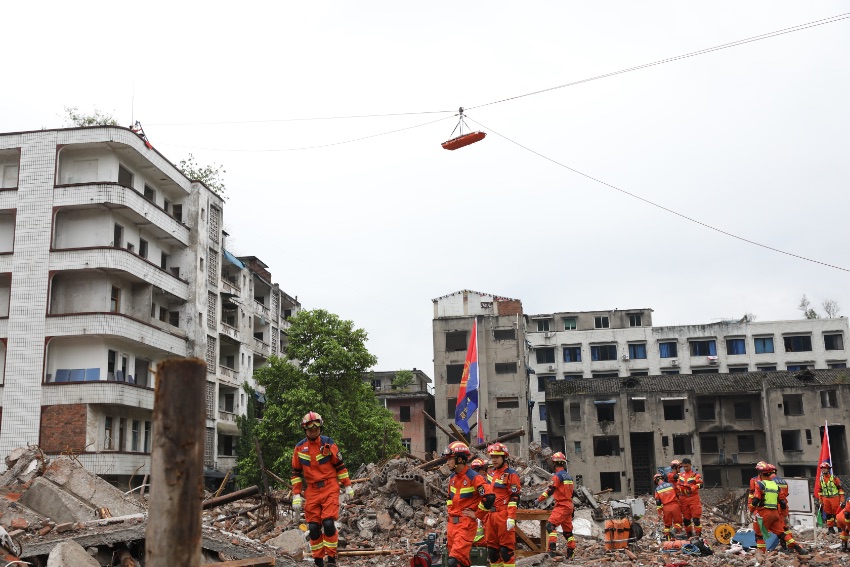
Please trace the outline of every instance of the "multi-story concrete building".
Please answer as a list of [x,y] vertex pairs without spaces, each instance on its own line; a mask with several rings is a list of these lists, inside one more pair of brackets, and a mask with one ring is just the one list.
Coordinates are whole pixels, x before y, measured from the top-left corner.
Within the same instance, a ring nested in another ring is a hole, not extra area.
[[437,450],[436,427],[423,413],[427,412],[433,418],[435,409],[434,395],[427,390],[432,381],[423,371],[413,368],[413,384],[402,387],[393,384],[397,372],[387,371],[375,371],[366,373],[363,379],[370,382],[375,391],[376,396],[386,408],[392,411],[397,421],[403,425],[402,441],[408,452],[418,458],[426,460],[428,454]]
[[[483,424],[485,439],[490,440],[507,433],[529,428],[528,377],[525,364],[526,357],[525,334],[521,301],[468,290],[463,290],[433,300],[434,308],[433,329],[436,420],[444,426],[454,422],[454,416],[473,320],[478,320],[478,357],[480,386],[479,397],[479,420]],[[528,447],[528,436],[523,436],[507,443],[514,454],[524,454]],[[449,439],[443,432],[437,431],[438,446],[444,447]],[[470,424],[477,423],[472,418]]]
[[824,426],[828,423],[834,470],[840,475],[849,471],[846,425],[850,422],[850,373],[846,369],[708,374],[697,378],[670,376],[587,378],[551,381],[546,384],[547,418],[553,449],[565,451],[569,460],[568,468],[577,481],[595,491],[611,488],[617,496],[650,493],[655,468],[669,465],[671,460],[689,457],[701,472],[707,486],[743,488],[754,474],[754,464],[763,459],[778,466],[780,476],[815,476]]
[[164,358],[198,356],[208,363],[206,463],[223,468],[232,465],[232,437],[238,434],[233,418],[247,407],[240,384],[251,379],[253,369],[281,349],[288,311],[298,310],[298,302],[279,290],[261,262],[252,257],[239,259],[225,251],[222,199],[201,183],[186,178],[172,163],[127,128],[95,127],[0,134],[0,356],[3,372],[0,426],[0,455],[18,446],[38,443],[46,452],[73,452],[90,471],[111,477],[143,476],[148,469],[156,365]]
[[747,319],[700,325],[652,326],[652,309],[640,309],[584,312],[565,312],[526,316],[531,374],[530,400],[536,404],[532,416],[532,438],[549,445],[549,438],[545,421],[545,383],[557,379],[600,378],[659,375],[738,373],[762,371],[845,368],[849,355],[844,343],[848,332],[848,320],[844,318],[758,322]]

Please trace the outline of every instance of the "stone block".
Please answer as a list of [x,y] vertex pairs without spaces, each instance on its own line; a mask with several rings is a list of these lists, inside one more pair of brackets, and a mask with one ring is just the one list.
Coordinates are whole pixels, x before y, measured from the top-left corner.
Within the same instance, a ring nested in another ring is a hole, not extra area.
[[96,518],[94,507],[70,494],[43,477],[35,478],[30,488],[20,497],[20,503],[41,515],[60,523],[92,520]]
[[66,540],[55,546],[48,556],[47,567],[100,567],[100,563],[96,560],[79,544],[72,540]]

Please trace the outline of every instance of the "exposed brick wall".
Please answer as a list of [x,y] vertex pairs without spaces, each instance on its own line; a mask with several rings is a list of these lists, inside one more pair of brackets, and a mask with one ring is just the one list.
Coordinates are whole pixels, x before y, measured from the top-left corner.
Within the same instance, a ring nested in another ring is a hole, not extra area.
[[497,304],[497,315],[502,316],[515,315],[519,315],[523,314],[521,301],[517,300],[508,300],[506,301],[496,300]]
[[71,450],[80,452],[85,449],[86,441],[87,404],[70,404],[68,405],[60,405],[42,406],[41,411],[40,440],[39,445],[45,452],[57,453]]

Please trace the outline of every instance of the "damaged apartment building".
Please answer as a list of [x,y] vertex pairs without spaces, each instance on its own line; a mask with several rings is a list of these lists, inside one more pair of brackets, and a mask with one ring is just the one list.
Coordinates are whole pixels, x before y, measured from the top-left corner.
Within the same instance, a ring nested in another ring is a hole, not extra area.
[[116,481],[136,475],[139,481],[148,472],[156,365],[165,358],[194,356],[207,361],[207,425],[205,460],[208,467],[224,470],[235,464],[236,417],[248,407],[242,383],[253,384],[252,372],[285,347],[287,318],[299,309],[299,303],[273,283],[267,266],[256,257],[236,257],[225,249],[224,201],[201,182],[191,180],[137,134],[127,128],[104,126],[0,134],[0,357],[3,385],[0,392],[0,454],[7,454],[15,447],[37,444],[48,453],[73,453],[88,470]]
[[611,488],[615,496],[644,494],[652,492],[652,474],[675,459],[690,458],[701,473],[707,487],[741,488],[747,486],[758,461],[764,460],[775,464],[782,477],[814,477],[817,468],[824,426],[828,423],[835,474],[849,473],[847,427],[850,417],[850,373],[847,369],[807,370],[709,374],[695,377],[666,375],[657,376],[593,378],[547,381],[545,391],[552,448],[567,453],[569,471],[577,481],[595,492]]

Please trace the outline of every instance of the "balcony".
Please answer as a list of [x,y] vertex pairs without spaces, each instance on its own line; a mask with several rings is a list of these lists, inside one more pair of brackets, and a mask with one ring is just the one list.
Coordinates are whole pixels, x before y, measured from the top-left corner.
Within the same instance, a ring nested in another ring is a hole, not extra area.
[[223,410],[219,410],[218,414],[219,414],[219,421],[231,422],[236,423],[236,414]]
[[76,457],[86,470],[96,475],[122,475],[126,476],[137,475],[150,475],[150,454],[135,452],[126,452],[104,451],[95,453],[82,453]]
[[227,336],[232,338],[237,341],[239,341],[239,333],[237,329],[227,324],[222,322],[221,327],[220,333]]
[[236,466],[237,461],[237,457],[233,456],[219,455],[216,458],[216,462],[215,466],[216,470],[221,472],[225,472],[231,469]]
[[257,314],[261,315],[267,319],[271,319],[270,309],[263,304],[254,300],[254,306]]
[[43,385],[41,396],[41,405],[90,404],[105,404],[153,410],[154,400],[154,389],[121,382],[100,380],[92,382],[51,382]]
[[170,243],[177,243],[184,246],[189,246],[189,228],[167,213],[160,207],[152,203],[136,190],[110,182],[96,182],[92,183],[69,185],[56,185],[54,193],[54,207],[90,208],[104,206],[109,209],[124,209],[127,216],[134,222],[154,233],[158,238]]
[[241,296],[241,286],[237,285],[235,281],[228,280],[224,278],[221,278],[222,291],[233,294],[237,296]]
[[267,358],[271,355],[270,349],[270,345],[256,338],[253,338],[253,348],[254,352]]
[[224,382],[235,385],[239,385],[239,373],[237,370],[221,365],[219,367],[219,373],[218,377]]
[[141,346],[156,349],[162,353],[185,357],[189,356],[185,332],[177,328],[161,329],[152,324],[118,313],[75,313],[46,315],[45,335],[53,337],[61,336],[66,337],[92,336],[107,337],[121,337],[134,342]]

